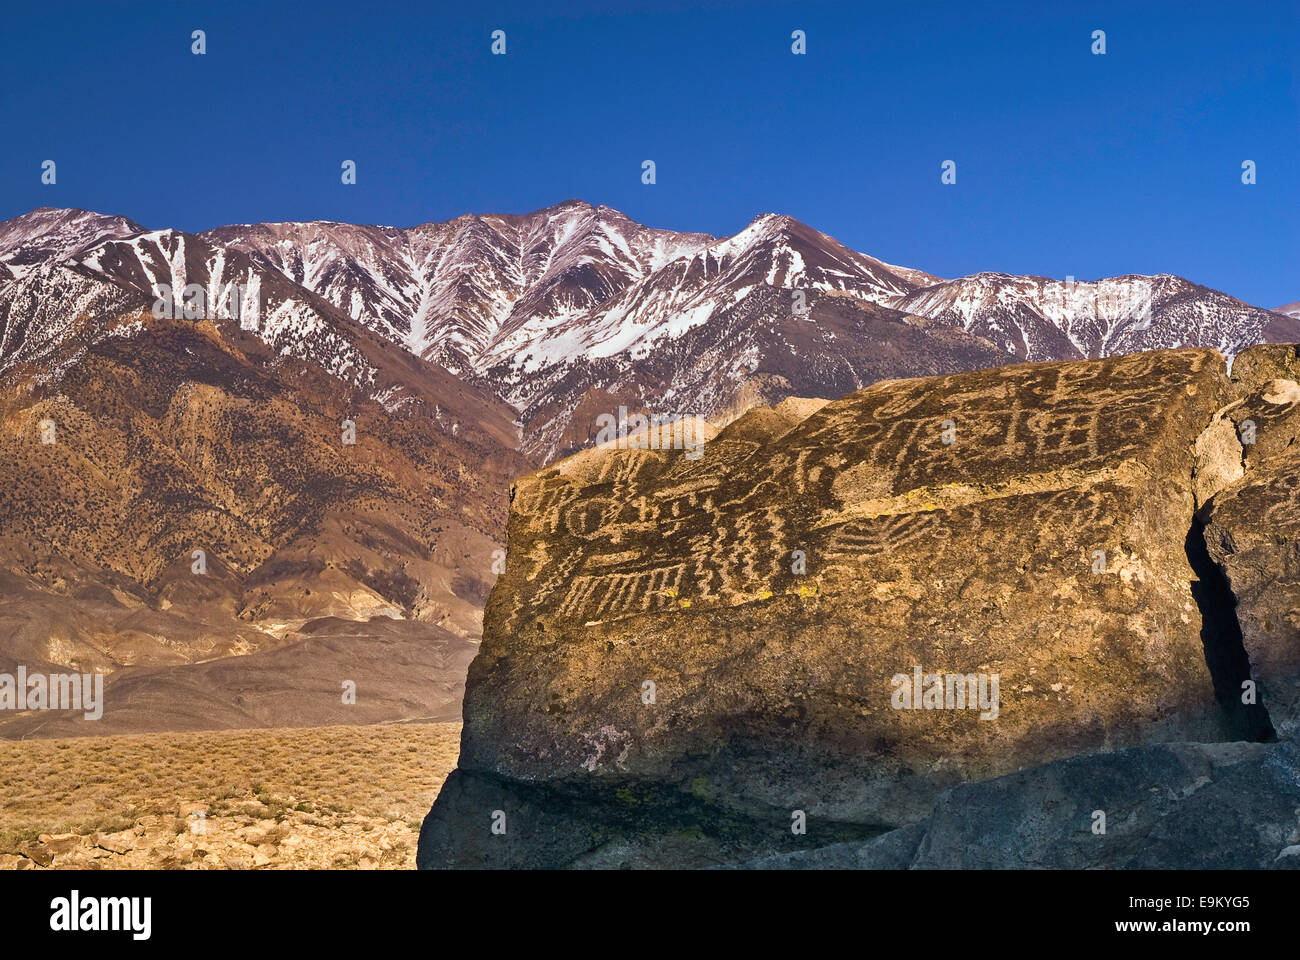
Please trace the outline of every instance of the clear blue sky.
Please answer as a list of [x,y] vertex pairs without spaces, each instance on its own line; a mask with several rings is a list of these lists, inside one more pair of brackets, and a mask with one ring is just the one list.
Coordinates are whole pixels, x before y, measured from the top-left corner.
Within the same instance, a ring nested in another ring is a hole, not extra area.
[[[474,212],[524,212],[574,197],[615,207],[649,225],[730,235],[762,211],[786,212],[870,255],[951,277],[988,269],[1083,279],[1126,273],[1175,272],[1266,307],[1300,298],[1300,0],[1236,3],[684,3],[671,0],[565,4],[324,2],[318,3],[42,3],[7,3],[0,29],[0,219],[46,204],[120,213],[149,226],[197,230],[230,222],[323,219],[407,225]],[[489,34],[506,29],[508,54],[491,56]],[[340,162],[358,163],[358,185],[340,184]],[[806,30],[808,55],[792,56],[790,33]],[[190,33],[206,29],[207,55],[192,56]],[[1107,55],[1090,54],[1092,30],[1106,30]],[[1241,185],[1241,161],[1256,161],[1258,184]],[[57,185],[40,184],[40,164],[57,161]],[[957,161],[957,185],[940,184],[940,164]],[[657,185],[641,185],[644,159],[657,161]]]

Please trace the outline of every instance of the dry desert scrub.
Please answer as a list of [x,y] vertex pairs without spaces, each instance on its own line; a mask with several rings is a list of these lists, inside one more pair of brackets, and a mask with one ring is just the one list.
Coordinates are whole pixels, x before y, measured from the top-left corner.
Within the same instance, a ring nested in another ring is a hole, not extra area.
[[401,723],[383,725],[141,734],[96,738],[0,741],[0,866],[46,866],[40,861],[51,858],[54,866],[412,866],[418,825],[457,759],[460,723]]

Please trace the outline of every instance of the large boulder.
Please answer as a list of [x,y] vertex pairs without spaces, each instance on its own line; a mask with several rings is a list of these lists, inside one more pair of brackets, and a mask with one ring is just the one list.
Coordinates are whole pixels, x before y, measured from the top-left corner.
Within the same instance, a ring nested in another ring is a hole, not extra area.
[[594,449],[517,481],[512,493],[507,564],[486,609],[484,642],[469,672],[460,763],[424,823],[420,866],[633,866],[732,863],[802,847],[861,841],[924,817],[942,790],[1077,754],[1163,741],[1247,738],[1261,734],[1266,721],[1233,705],[1245,666],[1240,640],[1197,606],[1217,601],[1199,578],[1218,575],[1195,526],[1196,439],[1230,399],[1223,359],[1212,350],[1175,350],[1094,361],[1018,365],[965,374],[874,384],[801,418],[794,408],[752,411],[727,427],[702,449]]

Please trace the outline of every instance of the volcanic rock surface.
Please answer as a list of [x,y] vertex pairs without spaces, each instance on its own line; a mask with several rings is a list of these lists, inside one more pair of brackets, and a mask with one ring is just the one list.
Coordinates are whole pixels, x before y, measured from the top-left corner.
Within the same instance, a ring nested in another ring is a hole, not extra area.
[[1300,869],[1300,775],[1300,753],[1293,742],[1271,743],[1161,744],[1066,759],[987,781],[957,786],[941,795],[927,818],[863,843],[847,842],[769,856],[739,865],[752,869]]
[[1197,442],[1242,391],[1216,351],[1183,349],[1080,362],[1016,365],[966,374],[877,383],[807,414],[790,405],[747,413],[710,440],[697,461],[673,450],[604,450],[585,453],[518,480],[512,491],[506,570],[488,601],[483,648],[470,667],[460,762],[423,825],[420,866],[701,866],[867,839],[922,819],[943,790],[1079,755],[1174,741],[1267,740],[1274,736],[1264,704],[1239,697],[1252,677],[1223,572],[1209,557],[1202,531],[1206,511],[1232,491],[1231,443]]

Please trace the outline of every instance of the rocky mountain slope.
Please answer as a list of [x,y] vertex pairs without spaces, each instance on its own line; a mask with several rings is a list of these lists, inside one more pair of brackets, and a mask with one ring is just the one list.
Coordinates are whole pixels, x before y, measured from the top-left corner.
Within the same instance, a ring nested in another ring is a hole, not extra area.
[[140,225],[124,217],[103,215],[83,210],[41,207],[27,214],[0,223],[0,264],[4,269],[4,276],[21,276],[33,267],[52,260],[65,260],[98,241],[107,238],[128,236],[145,230]]
[[1055,360],[1099,357],[1186,346],[1212,347],[1231,357],[1252,344],[1271,339],[1286,319],[1172,275],[1119,277],[1089,282],[985,273],[936,284],[891,301],[892,306],[956,326],[990,340],[1003,350],[1025,360]]
[[[1187,349],[879,383],[808,412],[787,406],[751,410],[709,440],[698,460],[675,450],[601,448],[518,479],[513,489],[506,572],[488,600],[483,647],[470,667],[460,761],[425,821],[418,859],[422,866],[706,866],[774,856],[847,856],[880,865],[1168,865],[1179,850],[1249,801],[1251,842],[1227,857],[1207,847],[1201,865],[1285,866],[1296,837],[1294,756],[1300,627],[1295,621],[1295,483],[1296,347],[1248,349],[1230,377],[1218,352]],[[999,817],[970,817],[956,798],[969,796],[974,810],[1002,807]],[[1095,809],[1112,817],[1112,832],[1090,832]],[[1142,846],[1144,829],[1166,838]]]
[[[832,398],[874,379],[974,369],[1005,361],[1077,359],[1184,346],[1214,347],[1229,356],[1255,342],[1300,339],[1298,322],[1174,276],[1131,276],[1082,283],[987,273],[945,282],[919,269],[894,266],[853,250],[791,217],[763,213],[735,236],[724,238],[651,230],[608,208],[570,201],[524,216],[473,216],[407,229],[324,223],[235,225],[203,234],[212,243],[240,250],[316,293],[415,354],[444,364],[519,408],[526,450],[548,461],[589,444],[597,433],[592,417],[626,401],[663,414],[702,415],[722,422],[757,397],[776,401],[796,394]],[[905,322],[916,328],[878,356],[843,341],[844,329],[815,305],[833,298],[852,303],[896,330]],[[731,345],[719,340],[719,330],[744,331]],[[803,333],[786,321],[814,324]]]
[[1296,316],[1300,315],[1300,300],[1274,308],[1274,312],[1285,314],[1289,316]]
[[614,210],[571,201],[524,216],[496,215],[472,216],[405,229],[330,223],[287,223],[226,226],[207,232],[203,238],[223,247],[243,251],[387,335],[413,353],[461,373],[476,368],[489,344],[516,343],[605,301],[631,284],[712,239],[702,234],[680,234],[643,227]]
[[791,397],[834,397],[880,380],[997,366],[1014,360],[990,343],[961,330],[903,314],[877,304],[827,292],[807,294],[807,314],[789,315],[790,291],[760,283],[738,301],[677,338],[667,340],[625,366],[619,359],[575,360],[548,372],[545,384],[521,411],[521,420],[536,427],[525,431],[524,448],[539,462],[547,462],[590,445],[599,438],[600,416],[613,414],[621,406],[665,416],[699,416],[723,426],[755,405],[772,405]]
[[[454,715],[504,527],[504,489],[528,463],[517,453],[513,410],[441,369],[402,352],[322,299],[235,252],[174,231],[100,236],[71,255],[32,266],[0,287],[0,556],[0,670],[56,673],[74,670],[107,674],[105,716],[89,729],[100,731],[317,723]],[[0,736],[84,734],[85,719],[32,710],[0,716]],[[197,315],[154,310],[159,284],[204,293]],[[233,282],[246,293],[248,309],[235,316],[210,308]],[[343,700],[344,684],[354,685],[355,704]]]

